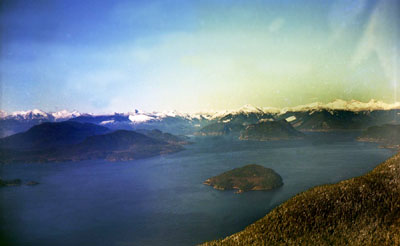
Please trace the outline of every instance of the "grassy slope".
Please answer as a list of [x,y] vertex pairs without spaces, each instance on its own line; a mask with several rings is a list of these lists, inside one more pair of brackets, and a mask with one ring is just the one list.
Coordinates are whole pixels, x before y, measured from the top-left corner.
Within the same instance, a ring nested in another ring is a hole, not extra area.
[[224,239],[206,243],[203,245],[329,245],[400,245],[400,153],[381,164],[369,173],[363,176],[346,180],[336,184],[319,186],[299,194],[276,208],[264,217],[243,230]]

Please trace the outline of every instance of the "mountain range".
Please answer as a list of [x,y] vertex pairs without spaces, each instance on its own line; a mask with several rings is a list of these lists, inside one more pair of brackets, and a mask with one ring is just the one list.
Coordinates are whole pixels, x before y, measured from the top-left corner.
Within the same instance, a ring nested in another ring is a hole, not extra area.
[[216,135],[226,135],[238,128],[257,123],[262,120],[271,119],[281,120],[285,119],[293,125],[297,130],[308,131],[321,131],[355,129],[364,129],[375,125],[400,123],[400,102],[393,104],[388,104],[380,101],[372,100],[366,103],[353,100],[348,102],[339,99],[327,104],[317,103],[279,109],[270,107],[261,108],[247,105],[235,110],[216,111],[193,113],[180,113],[175,111],[155,112],[145,112],[138,110],[126,113],[118,113],[102,115],[63,111],[51,113],[47,113],[40,110],[22,111],[10,113],[0,111],[0,137],[8,136],[16,133],[25,131],[35,125],[45,122],[71,121],[101,125],[113,130],[123,129],[128,130],[146,129],[150,130],[156,129],[178,135],[205,134],[210,130]]

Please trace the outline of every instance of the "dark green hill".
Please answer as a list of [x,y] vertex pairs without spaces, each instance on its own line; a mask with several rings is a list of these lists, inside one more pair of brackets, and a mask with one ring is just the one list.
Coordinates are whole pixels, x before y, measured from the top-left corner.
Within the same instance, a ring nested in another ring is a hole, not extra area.
[[212,186],[216,189],[223,190],[228,190],[237,189],[239,193],[252,190],[268,190],[273,189],[279,187],[283,185],[281,177],[274,170],[255,164],[251,164],[240,168],[236,168],[206,180],[204,184]]
[[396,125],[386,124],[387,125],[369,127],[368,129],[364,131],[358,139],[360,141],[375,142],[380,143],[386,146],[396,147],[400,147],[400,125]]
[[400,154],[397,154],[377,167],[369,173],[363,176],[347,180],[336,184],[319,186],[299,194],[273,210],[264,217],[243,230],[224,239],[206,243],[207,246],[215,245],[400,245]]
[[240,138],[242,140],[256,140],[261,141],[276,140],[291,139],[300,138],[304,137],[304,134],[300,132],[293,128],[291,124],[285,120],[280,120],[278,121],[265,121],[247,126],[241,133]]

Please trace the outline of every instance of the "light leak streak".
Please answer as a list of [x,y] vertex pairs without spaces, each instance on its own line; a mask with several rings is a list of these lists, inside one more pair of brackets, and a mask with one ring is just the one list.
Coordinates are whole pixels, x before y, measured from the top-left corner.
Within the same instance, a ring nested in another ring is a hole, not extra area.
[[397,85],[399,80],[398,78],[398,74],[397,67],[398,69],[397,63],[398,55],[397,50],[397,46],[394,47],[393,58],[393,77],[394,95],[394,102],[396,103],[398,101],[397,98]]

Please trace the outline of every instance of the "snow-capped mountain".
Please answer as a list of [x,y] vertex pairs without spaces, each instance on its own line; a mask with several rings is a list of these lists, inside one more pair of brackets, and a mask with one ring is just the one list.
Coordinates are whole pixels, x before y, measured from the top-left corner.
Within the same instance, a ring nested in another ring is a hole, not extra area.
[[65,110],[61,110],[63,111],[60,111],[52,113],[51,114],[54,118],[56,121],[68,119],[80,116],[81,114],[77,111],[72,111],[72,112]]
[[248,114],[255,113],[262,114],[265,112],[261,108],[253,106],[249,104],[247,104],[235,110],[229,110],[221,111],[216,113],[213,118],[223,117],[227,115],[233,115],[244,114]]
[[265,112],[260,108],[256,107],[249,104],[247,104],[235,110],[228,110],[216,112],[215,114],[211,116],[211,119],[214,119],[223,118],[229,115],[237,115],[241,114],[245,115],[254,114],[262,114]]
[[17,111],[7,115],[6,118],[11,118],[15,119],[22,120],[47,119],[52,115],[38,109],[33,109],[35,110],[21,111]]
[[391,104],[386,103],[378,100],[372,99],[368,102],[362,102],[355,100],[347,101],[340,99],[336,99],[335,101],[331,102],[325,104],[320,102],[316,102],[304,105],[301,105],[293,107],[288,107],[281,109],[281,113],[285,113],[289,111],[294,112],[307,111],[330,110],[328,111],[337,110],[344,110],[357,112],[358,111],[368,111],[383,110],[387,110],[400,109],[400,102],[398,102]]
[[[184,113],[176,111],[148,112],[142,111],[137,109],[131,112],[125,113],[116,113],[113,115],[126,116],[126,119],[135,124],[147,122],[158,121],[168,118],[179,118],[192,121],[195,120],[218,120],[228,116],[256,114],[269,114],[274,115],[283,114],[287,112],[299,112],[325,110],[331,111],[333,110],[364,111],[385,110],[400,109],[400,102],[390,104],[373,99],[368,102],[362,102],[355,100],[348,101],[337,99],[337,100],[327,103],[316,102],[308,104],[291,107],[286,107],[281,109],[273,107],[256,107],[249,104],[243,106],[237,109],[231,110],[190,113]],[[52,112],[48,113],[38,109],[23,111],[19,111],[8,113],[4,111],[0,111],[0,119],[33,120],[39,120],[58,121],[72,119],[80,116],[89,115],[95,117],[101,115],[87,114],[82,114],[76,111],[70,111],[64,110],[56,112]],[[112,116],[113,114],[103,116]]]
[[140,123],[147,122],[153,120],[158,120],[157,118],[143,114],[137,114],[135,115],[130,115],[128,116],[129,120],[133,123]]
[[8,113],[4,111],[0,111],[0,137],[2,137],[10,135],[28,130],[32,126],[46,122],[51,122],[62,121],[74,118],[80,115],[77,111],[71,112],[65,110],[57,112],[52,113],[48,113],[38,109],[23,111],[19,111]]
[[65,110],[60,111],[56,112],[50,112],[48,113],[38,109],[32,109],[34,110],[22,111],[17,111],[10,113],[8,113],[4,111],[0,111],[0,120],[3,119],[27,120],[43,120],[54,121],[64,120],[80,116],[80,113],[76,111],[72,111],[72,112]]
[[191,113],[193,114],[187,113],[182,113],[175,110],[171,111],[153,112],[151,112],[151,113],[135,109],[133,112],[128,112],[127,114],[130,121],[135,124],[138,123],[160,121],[170,118],[181,119],[192,121],[206,119],[211,119],[211,114],[209,113]]
[[4,118],[8,116],[8,113],[2,110],[0,110],[0,119]]
[[315,102],[303,105],[300,105],[292,107],[277,108],[275,107],[256,107],[249,104],[243,106],[235,110],[213,111],[197,113],[198,116],[201,116],[206,119],[217,119],[222,118],[228,115],[251,114],[271,114],[276,115],[283,114],[287,112],[296,112],[315,111],[326,110],[330,111],[341,110],[352,111],[356,112],[363,111],[388,110],[400,109],[400,102],[398,102],[391,104],[383,102],[378,100],[372,99],[368,102],[362,102],[355,100],[346,101],[341,99],[337,99],[333,101],[328,103]]
[[390,104],[375,100],[364,102],[354,100],[348,101],[338,99],[332,102],[326,103],[317,102],[299,106],[282,108],[266,107],[262,108],[248,105],[232,110],[200,112],[194,113],[183,113],[175,111],[149,112],[134,110],[130,112],[100,115],[92,114],[83,114],[76,111],[71,112],[66,110],[48,113],[37,109],[26,111],[19,111],[10,113],[0,110],[0,136],[5,136],[26,130],[35,125],[45,122],[56,122],[67,120],[97,124],[113,129],[126,129],[130,130],[143,129],[157,129],[175,134],[191,134],[210,124],[218,124],[224,127],[228,124],[230,126],[255,124],[261,120],[285,119],[300,129],[304,130],[311,129],[342,129],[346,128],[357,129],[379,124],[400,122],[400,102]]

